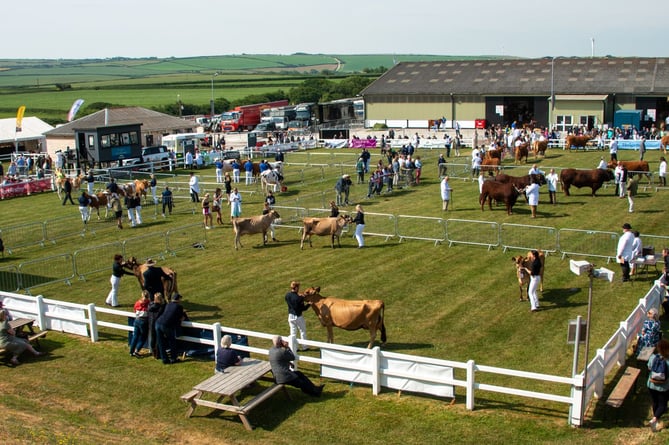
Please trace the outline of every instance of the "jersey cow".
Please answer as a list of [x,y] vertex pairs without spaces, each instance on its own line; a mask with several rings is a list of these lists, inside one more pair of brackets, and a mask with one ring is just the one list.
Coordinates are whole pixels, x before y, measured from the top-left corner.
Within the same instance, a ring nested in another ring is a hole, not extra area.
[[333,327],[349,330],[367,329],[371,333],[368,348],[372,348],[375,342],[377,330],[381,331],[381,345],[386,344],[386,331],[384,323],[384,302],[380,300],[347,300],[331,297],[323,297],[320,293],[320,287],[311,287],[306,289],[303,295],[305,302],[310,303],[320,322],[327,330],[328,343],[333,343]]
[[235,249],[243,247],[240,241],[241,235],[249,235],[262,233],[263,237],[263,245],[266,245],[266,236],[271,224],[281,216],[274,210],[270,210],[270,212],[264,215],[250,217],[248,218],[232,218],[233,229],[235,234]]
[[516,202],[520,193],[519,189],[515,187],[513,183],[503,183],[492,180],[486,180],[482,186],[482,191],[479,198],[482,212],[484,209],[484,205],[487,199],[490,210],[492,210],[492,201],[493,199],[498,202],[504,202],[508,215],[512,215],[512,209]]
[[614,179],[614,173],[610,170],[599,169],[587,170],[577,170],[572,168],[562,169],[560,176],[560,181],[564,190],[565,196],[570,196],[570,188],[572,185],[578,188],[586,187],[590,187],[592,191],[592,197],[596,196],[596,191],[602,187],[603,183]]
[[[523,301],[523,288],[526,288],[526,295],[529,286],[530,276],[526,269],[531,269],[531,261],[528,253],[525,257],[521,256],[515,256],[511,258],[514,263],[516,268],[516,274],[520,291],[520,301]],[[540,290],[543,291],[544,268],[545,260],[545,256],[544,251],[538,250],[540,262],[541,262],[540,277]]]
[[344,227],[350,222],[351,218],[347,215],[340,215],[337,217],[315,218],[304,218],[303,221],[302,237],[300,247],[302,250],[306,238],[309,244],[312,248],[311,235],[324,236],[331,235],[331,247],[335,248],[334,244],[335,238],[337,238],[338,246],[341,247],[340,240],[340,236]]

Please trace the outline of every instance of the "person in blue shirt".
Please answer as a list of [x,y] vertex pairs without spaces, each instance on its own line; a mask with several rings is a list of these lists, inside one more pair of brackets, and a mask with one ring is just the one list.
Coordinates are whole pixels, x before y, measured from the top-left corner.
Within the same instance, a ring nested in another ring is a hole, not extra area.
[[220,346],[216,353],[216,359],[215,372],[220,373],[224,372],[225,369],[230,366],[238,366],[242,364],[242,359],[235,350],[231,349],[232,340],[230,335],[225,334],[221,339]]

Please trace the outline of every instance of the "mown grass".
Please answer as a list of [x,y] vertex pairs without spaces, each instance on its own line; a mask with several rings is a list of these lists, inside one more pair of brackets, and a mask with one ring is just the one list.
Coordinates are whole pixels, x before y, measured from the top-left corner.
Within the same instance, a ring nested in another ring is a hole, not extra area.
[[[129,359],[123,334],[106,330],[99,343],[51,332],[41,344],[51,353],[44,361],[26,357],[20,368],[0,367],[4,421],[0,433],[24,443],[135,443],[140,436],[145,443],[337,443],[495,443],[662,443],[667,433],[652,435],[643,424],[649,408],[645,391],[630,396],[619,413],[606,412],[597,404],[587,428],[575,430],[567,426],[567,406],[479,391],[474,412],[465,411],[463,392],[458,390],[454,406],[442,399],[387,391],[374,398],[369,388],[327,380],[325,396],[317,402],[291,390],[291,402],[278,395],[251,412],[256,431],[247,434],[237,419],[198,407],[193,418],[184,419],[185,407],[178,397],[211,373],[211,362],[191,361],[169,368],[152,359]],[[527,302],[520,303],[510,256],[518,253],[459,245],[451,247],[418,241],[401,242],[367,236],[367,249],[358,250],[349,236],[343,237],[341,249],[332,250],[326,238],[314,238],[314,247],[301,251],[296,230],[278,229],[279,242],[259,247],[259,236],[242,238],[245,248],[235,252],[229,224],[207,232],[207,249],[183,251],[161,262],[177,270],[186,308],[194,320],[281,334],[287,333],[284,297],[289,280],[298,279],[306,286],[322,286],[322,294],[350,298],[381,298],[386,302],[387,350],[420,355],[560,375],[571,373],[573,350],[565,341],[567,322],[587,312],[587,279],[570,274],[567,260],[548,256],[541,313],[530,314]],[[544,188],[537,220],[530,220],[528,207],[520,203],[511,217],[500,208],[482,213],[476,201],[477,183],[453,178],[454,208],[445,215],[441,210],[436,165],[437,151],[420,151],[426,165],[422,185],[392,195],[365,201],[366,186],[354,186],[352,196],[370,213],[404,214],[599,230],[618,232],[626,220],[643,233],[667,234],[663,218],[664,192],[640,191],[636,214],[627,214],[626,201],[612,197],[612,188],[603,189],[595,199],[582,189],[569,198],[560,195],[558,206],[548,206]],[[342,149],[343,157],[321,150],[307,154],[287,154],[287,193],[279,195],[277,205],[291,206],[302,196],[331,191],[342,167],[309,168],[298,164],[305,162],[351,165],[358,151]],[[595,282],[591,356],[604,343],[647,289],[652,278],[641,277],[632,284]],[[130,230],[98,230],[95,235],[60,240],[54,245],[19,250],[0,263],[6,265],[201,221],[200,214],[179,213],[166,220],[152,218],[151,208],[145,208],[146,226]],[[2,227],[78,213],[75,206],[62,206],[52,193],[1,202]],[[107,271],[67,285],[62,283],[34,288],[47,297],[101,305],[109,288]],[[594,166],[602,153],[566,153],[551,151],[540,167]],[[481,382],[568,394],[566,387],[480,374]],[[136,281],[125,277],[121,285],[121,303],[128,309],[139,294]],[[336,330],[335,341],[364,347],[367,333]],[[260,213],[262,196],[244,194],[243,214]],[[325,340],[325,333],[311,312],[306,315],[310,339]],[[199,173],[208,191],[214,186],[212,168]],[[304,366],[311,378],[319,378],[316,367]],[[648,157],[654,167],[659,154],[651,152]],[[93,221],[94,228],[114,224]],[[635,154],[622,152],[620,158],[632,158]],[[521,175],[530,166],[515,169]]]

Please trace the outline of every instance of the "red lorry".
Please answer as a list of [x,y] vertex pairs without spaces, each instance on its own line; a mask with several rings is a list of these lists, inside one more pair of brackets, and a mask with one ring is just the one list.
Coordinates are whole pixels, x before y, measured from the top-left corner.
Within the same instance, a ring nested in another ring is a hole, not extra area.
[[261,110],[268,108],[281,107],[289,104],[289,100],[281,100],[277,101],[256,104],[237,106],[232,110],[221,114],[219,121],[219,130],[227,132],[235,131],[252,130],[256,125],[260,123],[261,115]]

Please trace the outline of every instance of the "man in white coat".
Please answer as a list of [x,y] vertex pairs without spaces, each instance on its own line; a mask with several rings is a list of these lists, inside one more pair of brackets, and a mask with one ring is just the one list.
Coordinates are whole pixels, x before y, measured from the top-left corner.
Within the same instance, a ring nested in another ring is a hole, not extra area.
[[630,262],[634,256],[634,249],[633,245],[634,241],[634,236],[631,225],[628,223],[624,223],[622,227],[623,233],[619,239],[617,249],[617,260],[621,265],[622,275],[622,281],[625,282],[630,281]]

